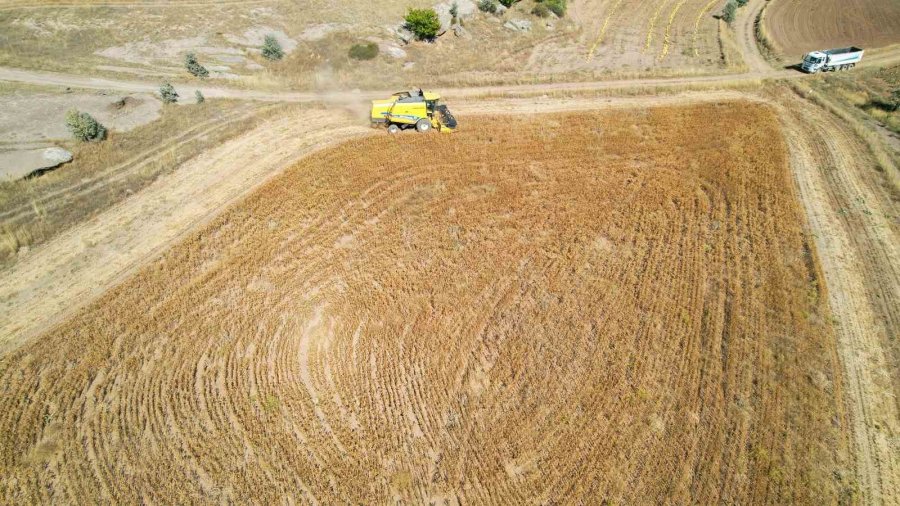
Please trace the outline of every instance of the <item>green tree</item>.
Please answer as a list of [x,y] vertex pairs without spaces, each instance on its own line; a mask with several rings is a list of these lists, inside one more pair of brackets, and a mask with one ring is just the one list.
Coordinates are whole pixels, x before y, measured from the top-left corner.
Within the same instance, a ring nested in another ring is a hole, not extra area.
[[208,77],[209,73],[207,69],[202,65],[198,61],[196,55],[192,52],[188,52],[185,57],[185,66],[189,73],[197,77],[203,78]]
[[282,47],[274,35],[265,35],[264,42],[261,52],[262,56],[270,60],[279,60],[283,58],[284,54]]
[[170,83],[166,82],[159,88],[160,97],[164,104],[169,104],[178,102],[179,95],[175,89]]
[[733,0],[729,0],[724,8],[721,16],[723,20],[730,24],[734,21],[736,17],[737,5]]
[[405,27],[409,30],[420,40],[432,40],[436,37],[441,25],[437,13],[432,9],[413,9],[411,8],[405,17]]
[[94,119],[90,114],[73,109],[66,112],[66,124],[73,137],[82,142],[94,142],[103,140],[106,136],[107,132],[106,128]]

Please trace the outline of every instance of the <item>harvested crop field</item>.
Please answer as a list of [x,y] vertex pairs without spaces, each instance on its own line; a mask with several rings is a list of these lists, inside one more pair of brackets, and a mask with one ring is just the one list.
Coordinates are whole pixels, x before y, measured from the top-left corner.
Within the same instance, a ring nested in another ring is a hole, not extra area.
[[900,43],[900,2],[885,0],[775,0],[767,7],[764,18],[764,31],[770,44],[789,58],[797,58],[810,51],[855,45],[867,49]]
[[157,502],[224,501],[273,503],[287,495],[311,503],[519,503],[523,502],[832,503],[853,494],[840,370],[823,287],[787,166],[787,152],[773,111],[759,103],[729,103],[563,115],[465,118],[457,135],[376,135],[324,151],[288,170],[69,320],[0,359],[0,502]]

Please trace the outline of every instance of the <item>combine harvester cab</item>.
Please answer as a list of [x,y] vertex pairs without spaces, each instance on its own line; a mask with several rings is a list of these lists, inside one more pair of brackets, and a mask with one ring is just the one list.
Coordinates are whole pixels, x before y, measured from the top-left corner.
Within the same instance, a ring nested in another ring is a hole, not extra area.
[[400,92],[393,95],[389,99],[372,101],[371,120],[372,125],[376,127],[383,126],[387,128],[388,132],[393,134],[405,129],[413,128],[423,133],[433,128],[437,129],[443,133],[451,133],[457,127],[457,122],[447,107],[440,102],[441,97],[437,94],[432,92],[425,92],[420,89],[408,92]]
[[804,72],[812,73],[842,70],[848,70],[860,62],[863,56],[864,50],[854,46],[850,47],[811,52],[804,55],[801,68]]

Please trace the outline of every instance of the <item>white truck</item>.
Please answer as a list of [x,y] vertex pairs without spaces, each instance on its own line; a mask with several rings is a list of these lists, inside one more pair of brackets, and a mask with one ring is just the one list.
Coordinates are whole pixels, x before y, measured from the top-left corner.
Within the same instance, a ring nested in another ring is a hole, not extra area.
[[851,68],[861,61],[864,51],[860,48],[853,46],[850,47],[811,52],[804,55],[801,67],[804,72],[811,73],[815,73],[821,71],[829,71],[846,70]]

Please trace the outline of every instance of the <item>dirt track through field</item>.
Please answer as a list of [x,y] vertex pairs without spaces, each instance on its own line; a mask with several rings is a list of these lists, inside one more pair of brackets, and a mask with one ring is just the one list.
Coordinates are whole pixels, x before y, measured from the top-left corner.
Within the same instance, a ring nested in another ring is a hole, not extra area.
[[897,438],[900,431],[898,396],[900,389],[897,364],[900,357],[895,340],[900,331],[900,232],[895,218],[898,214],[898,204],[884,192],[882,175],[877,171],[867,147],[847,127],[821,109],[813,108],[786,90],[779,98],[779,114],[792,150],[792,165],[828,285],[840,353],[844,363],[855,444],[861,502],[867,504],[897,504],[900,500],[900,460],[898,456]]
[[[310,502],[415,502],[461,503],[611,501],[632,503],[644,498],[681,503],[831,503],[848,493],[849,437],[843,407],[842,381],[819,271],[813,260],[775,117],[764,104],[730,103],[561,116],[484,119],[453,136],[369,137],[327,150],[280,175],[72,318],[0,359],[0,429],[10,436],[0,448],[5,493],[21,501],[106,502],[270,501],[289,495]],[[426,150],[435,155],[427,166],[403,154]]]

